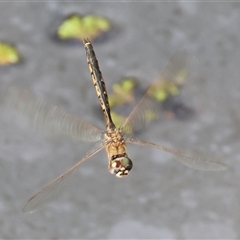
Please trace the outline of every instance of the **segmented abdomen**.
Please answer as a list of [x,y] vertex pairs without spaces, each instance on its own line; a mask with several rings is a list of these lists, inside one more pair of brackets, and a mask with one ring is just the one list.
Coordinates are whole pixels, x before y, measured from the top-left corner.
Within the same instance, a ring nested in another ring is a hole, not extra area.
[[105,118],[106,126],[108,128],[115,128],[115,127],[112,121],[110,111],[109,105],[107,92],[104,80],[97,61],[96,56],[91,43],[88,39],[84,39],[84,46],[86,51],[87,61],[91,75],[94,86]]

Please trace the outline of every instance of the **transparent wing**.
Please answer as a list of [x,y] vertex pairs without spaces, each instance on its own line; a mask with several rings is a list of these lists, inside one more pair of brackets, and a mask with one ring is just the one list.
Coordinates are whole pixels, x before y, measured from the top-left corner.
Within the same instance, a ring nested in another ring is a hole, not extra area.
[[133,144],[150,147],[156,148],[169,153],[173,154],[175,159],[176,160],[184,165],[194,169],[208,171],[223,171],[227,169],[228,168],[227,166],[223,164],[210,159],[207,159],[200,155],[188,152],[184,152],[180,150],[174,150],[164,147],[160,145],[154,144],[146,141],[131,137],[132,138],[128,137],[127,139],[126,137],[126,142]]
[[50,104],[46,101],[38,98],[26,90],[21,90],[16,87],[11,87],[8,91],[4,99],[3,106],[8,108],[15,109],[21,112],[29,118],[33,123],[35,128],[41,128],[55,134],[65,135],[85,141],[94,142],[103,139],[103,130],[92,125],[76,117],[65,112],[65,111],[58,107]]
[[92,156],[94,155],[105,147],[105,142],[102,142],[96,146],[91,150],[76,164],[64,173],[58,177],[45,187],[30,198],[25,206],[24,205],[23,212],[26,213],[30,213],[35,211],[41,208],[53,200],[60,194],[63,187],[71,175],[72,172],[81,164]]
[[125,121],[121,128],[123,132],[127,134],[131,132],[140,130],[141,129],[150,122],[158,118],[161,112],[160,110],[162,102],[164,102],[168,96],[172,95],[176,95],[179,87],[181,87],[189,76],[191,72],[191,68],[196,64],[196,59],[186,51],[184,49],[183,51],[179,51],[174,54],[166,65],[161,72],[159,77],[152,83],[143,97],[139,102]]

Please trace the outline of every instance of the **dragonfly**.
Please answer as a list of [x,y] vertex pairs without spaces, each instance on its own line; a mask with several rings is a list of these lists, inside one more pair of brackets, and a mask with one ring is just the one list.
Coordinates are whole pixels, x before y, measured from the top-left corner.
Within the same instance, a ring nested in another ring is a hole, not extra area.
[[36,97],[28,91],[13,87],[9,89],[4,100],[4,106],[18,110],[28,116],[33,122],[36,127],[48,129],[53,133],[61,134],[84,141],[92,142],[96,142],[95,146],[79,161],[73,166],[35,194],[29,199],[23,209],[23,212],[32,212],[44,206],[51,201],[52,201],[71,174],[75,170],[84,162],[97,153],[105,148],[108,160],[108,169],[110,173],[120,178],[127,176],[130,172],[133,166],[133,161],[128,157],[126,144],[131,144],[155,148],[169,153],[173,155],[174,159],[186,166],[195,169],[209,171],[222,171],[227,169],[226,165],[215,160],[206,158],[201,155],[187,151],[170,149],[170,148],[143,140],[129,134],[129,127],[139,129],[146,125],[151,119],[148,113],[154,113],[154,118],[159,112],[159,102],[157,105],[151,96],[156,84],[166,79],[170,79],[171,75],[179,71],[179,66],[178,61],[187,54],[183,53],[178,53],[171,58],[162,71],[161,78],[158,77],[157,82],[153,83],[125,121],[121,127],[117,128],[112,120],[107,91],[103,77],[92,44],[89,39],[85,38],[83,42],[86,53],[87,62],[91,76],[102,111],[105,121],[106,131],[80,119],[66,112],[60,108]]

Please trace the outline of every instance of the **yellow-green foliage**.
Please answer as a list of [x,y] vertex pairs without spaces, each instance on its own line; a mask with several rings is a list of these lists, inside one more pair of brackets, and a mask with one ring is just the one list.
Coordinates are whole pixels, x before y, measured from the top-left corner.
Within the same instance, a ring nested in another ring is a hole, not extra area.
[[18,63],[20,60],[20,55],[16,47],[11,44],[4,42],[0,41],[0,65],[9,65]]
[[63,40],[76,39],[83,40],[83,38],[89,38],[90,40],[95,38],[101,34],[102,32],[106,32],[110,30],[111,26],[110,22],[105,18],[92,15],[88,15],[83,17],[77,14],[72,14],[66,18],[58,28],[57,32],[57,36],[61,39]]

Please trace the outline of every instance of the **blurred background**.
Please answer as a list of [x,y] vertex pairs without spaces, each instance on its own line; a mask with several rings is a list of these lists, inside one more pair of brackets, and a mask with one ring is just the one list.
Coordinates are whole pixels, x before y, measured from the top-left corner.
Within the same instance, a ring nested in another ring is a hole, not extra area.
[[103,120],[95,115],[98,104],[87,65],[83,45],[76,41],[65,43],[56,39],[56,32],[63,19],[70,14],[77,13],[83,16],[94,14],[108,19],[111,23],[112,29],[104,36],[92,41],[108,89],[123,77],[132,76],[137,77],[142,88],[146,89],[157,76],[168,60],[177,50],[186,49],[198,59],[198,67],[181,91],[181,100],[196,110],[194,116],[183,121],[173,118],[155,122],[139,134],[140,137],[172,148],[181,148],[204,152],[208,156],[215,156],[230,168],[224,172],[203,172],[188,168],[173,160],[173,157],[158,150],[133,146],[128,147],[129,153],[134,165],[131,173],[127,178],[119,179],[108,173],[106,153],[102,151],[90,159],[77,169],[63,191],[61,196],[41,210],[32,214],[23,214],[22,209],[28,198],[49,182],[75,164],[92,147],[91,143],[74,142],[70,139],[52,136],[43,132],[34,132],[28,120],[17,114],[11,117],[3,111],[0,118],[1,137],[0,142],[0,238],[146,238],[240,238],[240,208],[240,195],[239,188],[240,166],[239,162],[240,116],[239,110],[240,40],[239,24],[240,20],[240,3],[214,3],[188,2],[168,3],[108,2],[104,3],[50,2],[43,3],[17,2],[12,3],[0,2],[0,40],[14,44],[21,56],[21,62],[14,66],[0,66],[1,80],[0,93],[3,97],[8,88],[13,85],[28,89],[36,95],[53,103],[73,114],[100,127],[104,127]]

